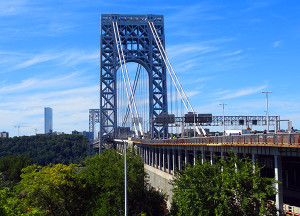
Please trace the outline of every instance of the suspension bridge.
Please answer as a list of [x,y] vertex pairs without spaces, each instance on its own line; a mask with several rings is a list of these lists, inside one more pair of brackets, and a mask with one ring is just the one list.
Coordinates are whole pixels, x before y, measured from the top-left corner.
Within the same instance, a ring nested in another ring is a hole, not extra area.
[[[104,147],[112,146],[122,152],[126,143],[130,143],[142,157],[151,179],[151,184],[171,194],[170,187],[167,183],[174,173],[174,169],[182,169],[183,165],[193,164],[197,158],[207,158],[214,164],[214,155],[221,157],[232,151],[241,155],[247,154],[253,160],[265,165],[265,175],[274,177],[285,184],[275,184],[278,191],[275,201],[278,209],[283,209],[284,201],[292,206],[295,199],[300,201],[300,189],[296,182],[300,180],[300,171],[296,164],[300,163],[300,141],[299,134],[252,134],[233,136],[221,136],[207,137],[206,127],[237,126],[247,128],[259,126],[274,126],[275,133],[280,127],[281,116],[214,116],[210,113],[196,113],[170,61],[165,48],[165,40],[164,17],[160,15],[137,15],[103,14],[101,18],[100,47],[100,109],[89,109],[89,131],[94,135],[90,140],[90,152],[93,153],[94,149],[99,149],[99,155]],[[226,135],[222,133],[218,135]]]

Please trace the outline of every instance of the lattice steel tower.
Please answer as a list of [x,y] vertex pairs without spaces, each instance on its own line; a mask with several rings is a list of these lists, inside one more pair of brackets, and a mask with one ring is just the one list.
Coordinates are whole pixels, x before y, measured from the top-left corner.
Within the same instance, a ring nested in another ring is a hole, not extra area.
[[168,132],[167,124],[163,125],[154,122],[155,117],[163,112],[167,112],[167,97],[166,74],[166,67],[163,60],[151,31],[148,21],[152,21],[165,48],[164,19],[162,15],[131,15],[109,14],[102,14],[101,19],[100,58],[100,115],[100,143],[102,140],[102,136],[106,133],[114,136],[117,130],[117,114],[118,110],[117,97],[117,85],[116,80],[117,71],[120,67],[120,65],[114,31],[113,22],[117,23],[126,62],[134,62],[142,65],[147,70],[149,77],[149,107],[150,133],[159,134],[167,136]]

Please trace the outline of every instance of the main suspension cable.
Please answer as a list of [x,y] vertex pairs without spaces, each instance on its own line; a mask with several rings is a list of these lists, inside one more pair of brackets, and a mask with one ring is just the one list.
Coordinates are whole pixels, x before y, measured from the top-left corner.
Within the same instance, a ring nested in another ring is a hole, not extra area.
[[[185,102],[185,100],[186,100],[194,115],[195,115],[195,112],[193,108],[190,103],[188,98],[180,83],[176,74],[172,66],[166,53],[162,44],[159,36],[157,32],[153,22],[148,21],[150,28],[156,43],[158,47],[162,57],[170,74],[176,88],[180,96],[182,101],[188,112],[189,112],[189,110]],[[198,134],[200,134],[200,130],[199,129],[196,125],[196,123],[194,123],[194,125]],[[177,82],[175,82],[173,76],[172,77],[169,67],[169,65],[175,78]],[[200,126],[201,129],[203,134],[206,135],[206,133],[202,126]],[[177,86],[177,83],[179,86],[181,90],[181,93],[179,90]],[[185,99],[184,101],[182,94],[184,95]],[[166,59],[167,59],[168,63],[167,65]],[[157,42],[158,40],[159,42],[159,43]]]
[[151,23],[158,40],[161,48],[165,56],[167,61],[170,66],[171,70],[172,71],[175,78],[178,83],[179,86],[188,104],[193,112],[194,112],[194,110],[190,103],[188,98],[178,79],[178,78],[173,68],[171,63],[170,62],[166,52],[165,51],[162,44],[159,36],[153,22],[149,22]]
[[[119,48],[119,44],[117,40],[115,25],[114,21],[112,22],[114,31],[115,39],[116,44],[119,58],[120,65],[123,77],[124,84],[125,84],[126,93],[129,100],[129,101],[128,101],[132,117],[132,119],[134,119],[134,117],[132,109],[130,102],[128,90],[128,88],[126,82],[123,66],[121,59],[121,56]],[[135,122],[133,121],[134,129],[137,136],[138,136],[138,133]]]
[[[133,88],[133,93],[135,96],[136,92],[136,89],[138,82],[140,74],[141,66],[138,64],[137,70],[134,81]],[[124,119],[123,120],[122,126],[123,126],[126,124],[128,117],[129,113],[130,109],[129,111],[129,105],[128,105],[125,115]],[[130,102],[131,104],[132,102],[132,97]]]
[[[130,89],[131,96],[134,107],[136,114],[139,125],[139,126],[141,133],[142,137],[144,135],[142,126],[140,120],[136,105],[134,97],[133,92],[130,81],[127,68],[126,61],[124,55],[123,49],[122,46],[122,42],[120,38],[119,30],[117,22],[115,22],[115,26],[117,31],[117,35],[119,40],[120,46],[122,57],[124,63],[127,79],[128,84]],[[134,118],[133,121],[135,121]],[[131,102],[131,99],[129,99],[130,100]]]
[[[164,56],[158,43],[155,35],[151,25],[151,22],[149,22],[150,29],[153,35],[158,48],[162,58],[163,58],[163,60],[172,79],[175,86],[177,90],[178,91],[181,98],[181,100],[183,100],[184,101],[182,94],[181,93],[179,90],[177,85],[171,73],[168,65]],[[187,110],[189,111],[189,110],[186,104],[185,105],[185,101],[184,103],[184,104]]]

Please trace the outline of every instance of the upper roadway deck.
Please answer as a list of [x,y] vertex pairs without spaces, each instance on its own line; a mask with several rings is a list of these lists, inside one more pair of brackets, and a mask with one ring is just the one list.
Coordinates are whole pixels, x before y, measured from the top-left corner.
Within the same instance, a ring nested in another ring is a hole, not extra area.
[[191,146],[199,145],[204,146],[202,145],[213,146],[260,146],[277,147],[281,147],[286,148],[284,147],[295,148],[300,148],[300,134],[253,134],[249,135],[225,136],[202,137],[190,138],[168,139],[153,139],[155,140],[143,139],[131,138],[132,142],[147,145],[165,145],[163,146],[170,145],[193,145]]

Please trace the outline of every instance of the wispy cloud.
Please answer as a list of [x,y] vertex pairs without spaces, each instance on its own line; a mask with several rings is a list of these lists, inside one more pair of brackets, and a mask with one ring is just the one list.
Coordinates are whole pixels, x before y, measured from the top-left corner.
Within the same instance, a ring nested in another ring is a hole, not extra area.
[[188,91],[190,92],[186,92],[187,97],[192,97],[199,94],[201,92],[199,91]]
[[174,15],[172,15],[168,17],[168,21],[170,21],[175,24],[175,23],[193,20],[216,20],[225,19],[225,17],[219,14],[215,13],[215,11],[219,6],[214,5],[201,2],[202,3],[198,3],[184,7],[179,7],[178,10],[174,11]]
[[235,90],[237,91],[232,91],[229,93],[227,93],[222,97],[218,99],[221,100],[235,98],[248,95],[256,93],[262,90],[267,87],[267,85],[263,85],[265,86],[253,87],[245,89]]
[[64,87],[64,88],[71,85],[73,85],[71,86],[78,85],[78,83],[83,79],[78,77],[78,74],[74,73],[64,76],[47,79],[41,79],[36,77],[23,80],[19,83],[10,85],[6,85],[2,84],[4,86],[0,88],[0,93],[3,94],[8,94],[12,93],[14,94],[18,92],[25,92],[33,90],[39,90],[39,91],[47,89],[51,89],[55,88]]
[[241,51],[243,50],[236,50],[238,51],[228,52],[230,53],[225,53],[224,56],[230,56],[237,55],[243,52]]
[[270,5],[270,3],[268,2],[252,2],[251,0],[251,5],[244,10],[242,11],[247,12],[251,12],[251,11],[259,9],[264,8]]
[[0,16],[9,16],[19,14],[23,12],[26,8],[28,1],[24,0],[12,0],[8,1],[1,1],[0,4]]
[[56,59],[57,59],[62,56],[61,54],[57,55],[41,54],[43,55],[37,55],[28,60],[25,61],[17,65],[13,68],[13,70],[20,69],[28,67],[41,63],[49,61]]
[[95,50],[91,51],[67,50],[62,51],[57,49],[55,50],[48,50],[38,53],[40,54],[22,53],[18,53],[2,51],[0,53],[0,57],[3,57],[0,61],[0,67],[3,67],[2,73],[5,72],[23,69],[26,68],[41,64],[46,63],[55,67],[62,66],[68,66],[68,67],[77,65],[83,63],[87,64],[88,63],[95,63],[99,61],[99,51]]
[[171,58],[177,57],[178,56],[182,56],[187,54],[190,56],[195,54],[199,55],[216,51],[219,49],[215,46],[206,44],[199,44],[192,43],[188,44],[183,44],[170,46],[167,48],[167,52]]
[[[54,112],[54,130],[70,133],[73,129],[80,130],[88,130],[88,110],[92,108],[98,108],[99,100],[98,92],[99,88],[97,84],[92,86],[89,86],[70,88],[66,90],[54,90],[46,94],[43,93],[27,94],[21,91],[12,98],[5,97],[5,101],[1,100],[0,103],[0,114],[1,118],[0,125],[0,130],[9,129],[9,125],[25,124],[37,128],[39,132],[43,132],[43,107],[49,106],[53,108]],[[34,133],[34,130],[27,130],[23,129],[22,135],[26,134],[29,135]]]
[[272,46],[275,48],[280,46],[282,42],[282,40],[278,40],[278,41],[273,42]]

